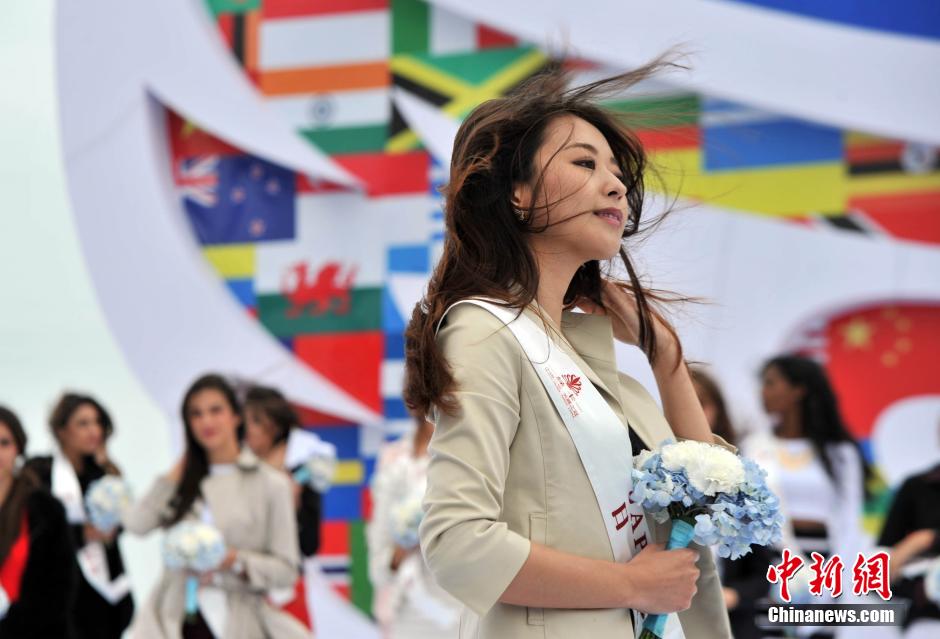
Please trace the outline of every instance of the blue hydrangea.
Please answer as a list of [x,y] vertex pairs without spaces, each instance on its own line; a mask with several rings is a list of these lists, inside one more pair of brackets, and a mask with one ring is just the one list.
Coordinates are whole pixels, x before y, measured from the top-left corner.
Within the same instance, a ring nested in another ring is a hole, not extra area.
[[[735,559],[747,554],[753,544],[770,545],[778,543],[781,539],[783,518],[779,508],[779,500],[770,490],[766,482],[766,473],[753,460],[743,459],[744,480],[735,490],[707,496],[694,488],[683,470],[671,471],[663,467],[661,455],[655,451],[638,457],[633,472],[633,499],[639,503],[659,522],[678,517],[694,522],[694,541],[699,544],[716,546],[719,556]],[[665,442],[659,449],[672,444]]]

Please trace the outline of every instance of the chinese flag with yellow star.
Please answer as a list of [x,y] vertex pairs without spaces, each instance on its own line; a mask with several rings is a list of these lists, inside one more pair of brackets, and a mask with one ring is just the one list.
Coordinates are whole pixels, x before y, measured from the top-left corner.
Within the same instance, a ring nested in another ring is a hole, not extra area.
[[895,304],[864,307],[832,317],[823,330],[826,365],[839,398],[844,417],[853,435],[862,440],[869,438],[875,421],[882,412],[897,401],[910,397],[940,394],[940,304],[903,302]]

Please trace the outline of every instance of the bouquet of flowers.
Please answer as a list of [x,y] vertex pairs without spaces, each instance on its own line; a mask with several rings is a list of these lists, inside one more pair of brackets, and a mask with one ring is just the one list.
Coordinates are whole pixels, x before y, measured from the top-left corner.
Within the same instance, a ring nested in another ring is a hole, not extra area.
[[423,491],[414,490],[405,498],[399,501],[391,510],[391,535],[396,544],[406,549],[418,546],[419,542],[418,528],[424,516],[424,512],[422,507]]
[[[779,511],[779,499],[767,488],[765,472],[753,461],[741,458],[720,446],[690,440],[676,443],[667,441],[656,452],[644,451],[634,459],[633,480],[633,498],[659,522],[672,521],[672,528],[666,549],[685,548],[693,541],[702,545],[717,545],[718,556],[735,559],[749,553],[751,544],[766,545],[778,543],[782,535],[783,516]],[[641,639],[658,639],[663,636],[667,615],[649,615],[644,623]]]
[[311,450],[309,456],[300,467],[293,472],[293,478],[300,484],[306,484],[321,494],[327,492],[331,486],[336,469],[337,459],[335,446],[327,442],[321,441],[319,446]]
[[122,515],[131,504],[132,500],[130,490],[126,482],[118,476],[107,475],[91,483],[85,497],[85,505],[90,523],[96,528],[104,533],[109,533],[116,529],[120,523]]
[[217,569],[226,557],[226,546],[222,535],[215,527],[202,522],[187,520],[178,523],[169,529],[163,542],[163,554],[166,567],[172,570],[185,570],[189,572],[186,582],[186,616],[194,616],[199,608],[197,599],[199,580],[197,575]]

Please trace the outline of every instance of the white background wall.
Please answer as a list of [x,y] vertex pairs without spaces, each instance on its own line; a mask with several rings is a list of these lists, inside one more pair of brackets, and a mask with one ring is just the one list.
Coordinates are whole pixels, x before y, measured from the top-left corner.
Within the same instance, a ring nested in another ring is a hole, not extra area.
[[[0,402],[18,412],[30,437],[29,449],[33,454],[48,451],[49,437],[45,419],[61,391],[71,389],[94,395],[108,408],[117,425],[110,451],[139,495],[171,462],[168,420],[151,400],[127,366],[101,312],[82,257],[72,220],[60,154],[53,43],[53,0],[1,0],[0,5],[0,195]],[[145,540],[126,538],[121,543],[139,605],[159,571],[159,541],[156,534]]]

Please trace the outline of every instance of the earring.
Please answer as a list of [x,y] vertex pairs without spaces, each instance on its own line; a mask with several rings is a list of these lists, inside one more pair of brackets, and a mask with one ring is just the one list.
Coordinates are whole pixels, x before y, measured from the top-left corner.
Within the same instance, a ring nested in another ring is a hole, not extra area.
[[523,223],[527,221],[529,217],[529,212],[525,210],[516,208],[515,207],[514,212],[518,220]]

